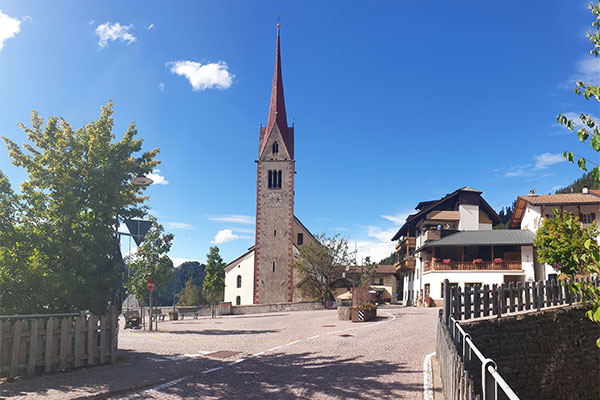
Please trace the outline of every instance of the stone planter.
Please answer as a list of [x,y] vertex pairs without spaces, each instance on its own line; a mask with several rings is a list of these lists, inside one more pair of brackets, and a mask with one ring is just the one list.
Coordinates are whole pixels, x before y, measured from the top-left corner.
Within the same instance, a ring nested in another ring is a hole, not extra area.
[[169,311],[169,320],[178,320],[178,312],[176,311]]
[[352,310],[351,308],[351,318],[352,322],[364,322],[372,320],[376,318],[377,310],[358,310],[353,308]]
[[339,307],[338,308],[338,320],[344,320],[348,321],[351,320],[351,308],[349,307],[345,307],[341,306]]

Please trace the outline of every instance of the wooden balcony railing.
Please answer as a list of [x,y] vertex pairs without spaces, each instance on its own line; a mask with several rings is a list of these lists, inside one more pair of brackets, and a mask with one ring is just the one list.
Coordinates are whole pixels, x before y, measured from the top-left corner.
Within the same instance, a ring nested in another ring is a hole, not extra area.
[[472,264],[472,262],[451,262],[447,264],[440,261],[438,262],[429,262],[424,265],[424,271],[437,270],[474,270],[478,271],[483,270],[513,270],[517,271],[522,270],[522,265],[520,261],[516,262],[513,261],[509,262],[506,261],[502,263],[485,262]]

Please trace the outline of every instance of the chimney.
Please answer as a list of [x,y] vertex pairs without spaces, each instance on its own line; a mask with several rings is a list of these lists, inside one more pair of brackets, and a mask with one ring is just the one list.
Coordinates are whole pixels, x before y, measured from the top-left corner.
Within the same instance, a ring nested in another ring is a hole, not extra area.
[[530,191],[530,195],[535,195],[535,190],[532,188]]
[[585,185],[582,189],[582,193],[584,194],[588,194],[589,193],[587,185],[586,187]]

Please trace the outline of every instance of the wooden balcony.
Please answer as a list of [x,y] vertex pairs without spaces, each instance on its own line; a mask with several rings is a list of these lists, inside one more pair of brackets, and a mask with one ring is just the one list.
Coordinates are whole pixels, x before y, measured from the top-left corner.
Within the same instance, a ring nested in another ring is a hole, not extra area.
[[397,272],[406,272],[416,267],[416,261],[413,257],[412,259],[404,259],[395,265],[396,271]]
[[424,271],[447,271],[462,270],[485,271],[491,270],[498,271],[509,270],[518,271],[522,271],[522,265],[520,261],[513,261],[500,263],[486,262],[473,264],[472,262],[451,262],[447,264],[440,261],[438,262],[429,262],[424,265]]
[[435,240],[437,240],[441,239],[441,230],[426,230],[428,231],[424,232],[423,239],[423,243],[426,243]]
[[400,254],[404,255],[408,254],[407,249],[414,249],[416,246],[416,238],[414,237],[405,237],[405,238],[397,243],[395,247],[396,252]]

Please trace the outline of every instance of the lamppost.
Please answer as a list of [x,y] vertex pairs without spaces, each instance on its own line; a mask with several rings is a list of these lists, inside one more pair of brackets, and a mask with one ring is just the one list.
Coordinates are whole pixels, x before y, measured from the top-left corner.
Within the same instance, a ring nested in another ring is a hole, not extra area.
[[[113,269],[117,262],[117,254],[122,254],[120,253],[121,241],[121,235],[130,235],[128,234],[119,232],[119,205],[117,205],[116,217],[115,234],[115,243],[113,255]],[[142,187],[146,187],[152,184],[153,180],[141,173],[138,173],[138,175],[130,180],[133,185]],[[122,298],[119,304],[119,313],[122,306]],[[113,302],[116,303],[116,297],[117,296],[113,295]],[[129,279],[129,264],[128,267],[128,274],[127,278]],[[122,276],[120,273],[121,277],[121,287],[122,285]],[[120,289],[119,297],[121,297],[121,291]]]

